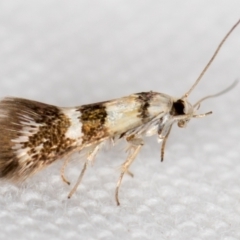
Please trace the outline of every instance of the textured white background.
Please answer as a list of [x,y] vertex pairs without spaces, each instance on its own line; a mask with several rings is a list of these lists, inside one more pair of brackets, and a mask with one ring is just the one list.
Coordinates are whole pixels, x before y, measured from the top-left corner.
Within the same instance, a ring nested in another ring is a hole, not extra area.
[[[209,59],[222,38],[240,16],[240,1],[177,0],[131,1],[104,1],[21,0],[17,1],[0,0],[0,96],[15,96],[33,99],[61,106],[71,106],[100,101],[123,96],[136,92],[152,90],[167,93],[173,96],[180,96],[189,88]],[[125,176],[120,192],[121,207],[117,207],[114,198],[114,192],[119,173],[118,166],[124,161],[125,153],[116,148],[101,153],[97,158],[94,167],[90,168],[77,192],[70,201],[66,198],[70,188],[61,181],[59,173],[61,161],[41,172],[23,184],[15,185],[0,181],[0,239],[115,239],[127,239],[216,240],[240,240],[240,131],[239,84],[235,89],[225,95],[202,104],[200,112],[213,110],[214,114],[204,119],[192,120],[187,129],[174,128],[167,145],[164,162],[160,164],[159,147],[154,138],[147,139],[145,147],[131,168],[135,175],[133,179]],[[190,98],[193,102],[204,96],[221,90],[240,76],[240,28],[238,28],[226,43],[206,76]],[[82,162],[75,156],[75,160],[68,165],[67,175],[73,181],[78,176]]]

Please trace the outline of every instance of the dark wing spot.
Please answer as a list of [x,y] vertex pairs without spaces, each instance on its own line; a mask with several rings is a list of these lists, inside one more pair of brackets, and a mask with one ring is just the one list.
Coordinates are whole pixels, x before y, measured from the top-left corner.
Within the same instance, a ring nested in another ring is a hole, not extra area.
[[139,113],[138,117],[141,117],[143,123],[145,123],[149,121],[149,114],[148,109],[150,105],[150,102],[152,98],[155,94],[154,93],[150,91],[151,92],[143,92],[135,94],[138,95],[138,100],[140,101],[141,105],[141,107],[139,109]]
[[80,113],[81,111],[81,115],[80,119],[82,123],[83,140],[83,144],[86,143],[90,143],[90,142],[99,140],[104,137],[107,136],[107,129],[104,124],[106,120],[107,116],[106,107],[104,103],[98,103],[94,104],[84,105],[79,108]]

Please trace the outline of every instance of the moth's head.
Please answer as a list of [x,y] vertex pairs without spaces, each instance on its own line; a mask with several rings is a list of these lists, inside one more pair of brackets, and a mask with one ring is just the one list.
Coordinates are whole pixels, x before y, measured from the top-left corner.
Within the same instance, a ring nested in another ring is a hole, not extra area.
[[235,85],[236,87],[237,82],[235,81],[231,86],[227,88],[223,91],[216,94],[207,96],[201,99],[193,105],[189,103],[187,98],[185,97],[183,97],[180,99],[175,100],[173,103],[171,111],[171,114],[174,118],[176,122],[177,120],[178,127],[182,128],[186,127],[187,123],[189,122],[191,118],[202,118],[212,114],[212,111],[201,114],[197,113],[198,109],[200,108],[201,102],[209,98],[215,97],[220,95],[228,91],[234,87]]
[[175,120],[178,122],[178,126],[181,127],[185,127],[191,118],[199,118],[204,117],[212,113],[213,112],[208,112],[204,114],[195,114],[195,108],[197,111],[199,107],[201,102],[207,99],[221,95],[227,92],[233,88],[235,87],[238,82],[238,81],[233,82],[229,87],[222,91],[216,94],[210,95],[203,98],[193,105],[190,104],[187,100],[188,97],[193,90],[198,84],[209,67],[217,55],[222,46],[226,40],[237,26],[240,25],[240,18],[233,26],[221,41],[213,55],[198,77],[195,82],[189,90],[185,93],[181,99],[177,99],[173,104],[171,112],[172,115],[175,116]]
[[186,127],[187,124],[193,116],[194,112],[194,107],[188,102],[186,98],[181,98],[183,99],[178,99],[174,101],[172,107],[171,111],[171,115],[173,115],[177,122],[178,126],[178,127],[182,128]]

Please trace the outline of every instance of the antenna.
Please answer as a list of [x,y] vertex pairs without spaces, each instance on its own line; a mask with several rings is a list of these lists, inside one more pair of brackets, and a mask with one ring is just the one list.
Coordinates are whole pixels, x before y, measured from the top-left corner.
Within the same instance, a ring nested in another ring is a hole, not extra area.
[[182,98],[187,98],[189,95],[200,81],[205,73],[208,69],[211,64],[217,55],[222,46],[226,40],[233,31],[238,25],[240,22],[240,18],[235,24],[225,36],[220,43],[215,51],[213,55],[205,67],[202,71],[197,79],[190,89],[184,94]]
[[205,100],[210,98],[214,98],[226,93],[227,92],[231,90],[237,85],[239,81],[237,80],[235,80],[232,84],[225,89],[220,92],[219,92],[215,94],[209,95],[205,97],[204,97],[197,102],[193,105],[193,108],[195,108],[200,105],[201,102],[205,101]]

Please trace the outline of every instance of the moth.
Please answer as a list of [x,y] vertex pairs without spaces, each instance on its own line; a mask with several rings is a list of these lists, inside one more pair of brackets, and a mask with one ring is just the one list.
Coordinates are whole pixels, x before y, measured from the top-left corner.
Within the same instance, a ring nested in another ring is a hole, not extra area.
[[180,98],[175,98],[163,93],[153,92],[143,92],[113,100],[74,107],[59,107],[26,99],[10,97],[4,98],[0,103],[0,177],[16,181],[22,181],[59,159],[65,159],[61,172],[61,176],[64,182],[71,184],[64,175],[64,171],[72,153],[82,151],[84,148],[87,152],[85,162],[76,183],[68,196],[70,198],[76,190],[81,181],[88,166],[92,163],[100,149],[108,141],[114,143],[120,140],[126,141],[129,145],[127,158],[121,166],[121,172],[117,184],[115,192],[115,197],[117,205],[119,205],[119,190],[123,177],[126,173],[132,175],[129,169],[144,144],[144,137],[147,136],[157,135],[158,141],[162,142],[161,149],[161,162],[164,158],[164,149],[173,124],[176,123],[181,128],[185,127],[192,118],[201,118],[213,113],[210,112],[199,114],[197,112],[202,102],[208,98],[215,97],[228,91],[236,85],[236,82],[224,90],[216,94],[205,97],[201,99],[193,105],[188,102],[188,97],[199,82],[204,74],[211,64],[225,41],[240,22],[240,19],[229,31],[220,43],[212,57],[191,88]]

